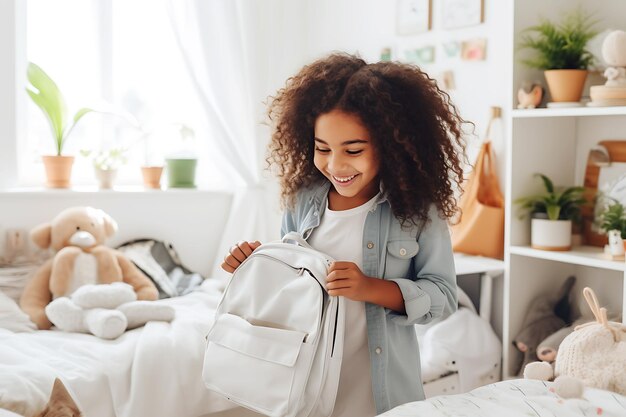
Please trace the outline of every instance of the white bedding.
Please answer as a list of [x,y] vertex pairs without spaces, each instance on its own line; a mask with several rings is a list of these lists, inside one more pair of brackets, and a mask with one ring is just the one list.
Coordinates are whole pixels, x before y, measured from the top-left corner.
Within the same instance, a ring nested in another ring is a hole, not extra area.
[[87,417],[198,416],[233,407],[205,389],[201,376],[205,339],[221,294],[215,282],[206,280],[199,291],[180,297],[155,302],[173,305],[176,310],[176,318],[172,323],[150,322],[145,327],[129,331],[113,341],[103,340],[91,335],[67,333],[56,331],[39,331],[31,333],[15,333],[0,328],[0,406],[28,415],[41,410],[48,398],[54,378],[58,377],[65,383],[83,412]]
[[517,379],[499,382],[475,389],[467,393],[461,394],[434,397],[424,401],[414,402],[402,405],[380,415],[380,417],[420,417],[424,416],[433,417],[453,416],[474,417],[523,417],[531,416],[540,417],[566,417],[585,416],[622,417],[626,416],[626,397],[608,391],[586,388],[583,399],[562,399],[549,390],[551,383],[541,381]]

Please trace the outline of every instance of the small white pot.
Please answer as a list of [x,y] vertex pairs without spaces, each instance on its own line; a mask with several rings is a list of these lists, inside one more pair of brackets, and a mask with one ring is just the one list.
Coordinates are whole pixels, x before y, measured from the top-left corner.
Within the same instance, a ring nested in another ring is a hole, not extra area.
[[117,174],[117,170],[113,169],[107,170],[94,167],[95,171],[95,175],[99,184],[99,188],[104,189],[111,189],[115,180]]
[[572,241],[572,224],[571,220],[558,220],[536,219],[531,219],[531,246],[536,249],[556,251],[566,251],[571,249]]

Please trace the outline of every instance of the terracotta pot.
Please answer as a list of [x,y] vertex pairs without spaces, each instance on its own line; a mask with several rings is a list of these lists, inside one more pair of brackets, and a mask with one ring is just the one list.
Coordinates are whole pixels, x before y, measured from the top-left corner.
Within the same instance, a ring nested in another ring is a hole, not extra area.
[[557,102],[576,102],[580,101],[588,72],[587,70],[571,69],[564,70],[549,70],[543,71],[552,97],[552,101]]
[[141,167],[143,179],[144,187],[154,189],[161,189],[160,183],[163,167],[161,166],[149,166],[147,167]]
[[70,188],[71,173],[74,160],[74,156],[58,156],[41,156],[44,164],[46,176],[46,186],[49,188]]

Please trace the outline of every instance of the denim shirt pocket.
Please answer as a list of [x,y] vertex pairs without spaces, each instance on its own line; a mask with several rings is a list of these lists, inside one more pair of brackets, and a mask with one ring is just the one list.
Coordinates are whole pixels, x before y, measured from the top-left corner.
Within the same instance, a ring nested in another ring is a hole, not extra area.
[[419,244],[414,240],[404,240],[390,240],[387,244],[387,254],[385,262],[385,267],[384,278],[406,278],[409,272],[412,259],[419,251]]

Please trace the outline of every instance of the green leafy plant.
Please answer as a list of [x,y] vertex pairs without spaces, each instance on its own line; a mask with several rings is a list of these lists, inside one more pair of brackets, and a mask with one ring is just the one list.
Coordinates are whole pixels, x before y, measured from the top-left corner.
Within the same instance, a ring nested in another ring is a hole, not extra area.
[[617,201],[615,201],[607,207],[600,216],[600,228],[606,233],[611,230],[616,230],[620,231],[622,239],[626,239],[626,210],[622,204]]
[[592,28],[596,22],[591,20],[590,16],[584,14],[582,10],[578,9],[566,15],[561,23],[555,23],[547,19],[542,19],[538,25],[530,27],[525,30],[520,43],[520,49],[533,49],[537,56],[521,61],[526,65],[532,68],[547,70],[556,69],[587,69],[594,61],[594,56],[587,48],[587,42],[598,33]]
[[587,202],[583,197],[584,187],[580,187],[556,188],[548,177],[542,174],[534,175],[541,178],[546,191],[544,194],[520,198],[514,201],[520,205],[521,209],[524,214],[529,213],[533,215],[541,213],[545,213],[550,220],[571,220],[575,222],[580,222],[581,218],[581,206]]
[[81,150],[80,152],[83,157],[92,157],[92,162],[95,167],[102,170],[115,170],[128,162],[127,156],[128,148],[117,147],[104,150],[101,150],[94,152],[90,150]]
[[88,108],[82,108],[78,110],[70,120],[65,99],[57,85],[40,67],[33,63],[28,63],[27,75],[28,84],[26,91],[33,101],[42,111],[46,117],[50,125],[55,143],[56,154],[60,156],[70,134],[78,121],[85,115],[95,110]]

